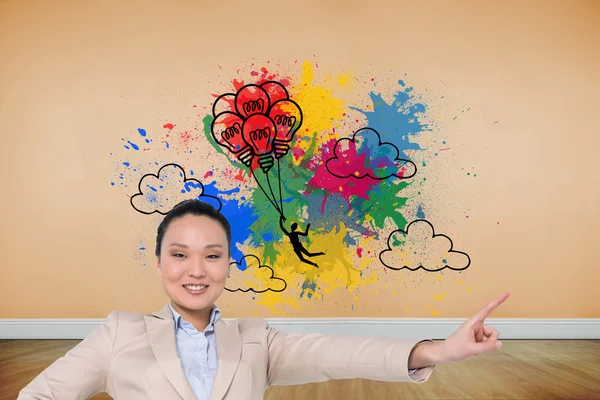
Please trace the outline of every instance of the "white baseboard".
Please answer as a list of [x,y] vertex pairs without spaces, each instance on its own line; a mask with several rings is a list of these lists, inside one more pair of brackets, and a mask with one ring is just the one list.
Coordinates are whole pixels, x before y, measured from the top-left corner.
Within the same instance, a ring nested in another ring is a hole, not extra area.
[[[418,338],[445,339],[463,323],[466,319],[452,318],[439,318],[435,319],[423,318],[402,319],[386,318],[267,318],[270,326],[291,333],[314,333],[368,335],[404,338]],[[499,330],[501,339],[600,339],[600,319],[538,319],[518,318],[514,319],[490,318],[485,323]],[[0,339],[82,339],[103,323],[105,319],[0,319]]]

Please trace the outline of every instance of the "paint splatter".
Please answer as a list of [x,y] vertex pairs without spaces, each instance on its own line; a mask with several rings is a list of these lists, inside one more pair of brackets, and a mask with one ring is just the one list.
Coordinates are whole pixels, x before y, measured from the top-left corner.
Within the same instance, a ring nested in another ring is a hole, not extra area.
[[[290,283],[290,287],[282,293],[267,292],[256,295],[256,304],[265,306],[277,314],[299,306],[301,301],[322,301],[335,291],[353,291],[366,286],[379,284],[379,277],[388,274],[387,268],[372,268],[382,242],[381,232],[395,228],[403,229],[407,226],[409,217],[423,219],[428,205],[409,197],[421,194],[421,185],[427,178],[421,171],[415,179],[400,180],[392,176],[385,179],[374,179],[375,171],[384,167],[389,158],[375,158],[358,150],[346,160],[356,171],[372,171],[374,175],[357,178],[359,174],[343,178],[335,176],[326,168],[327,161],[334,157],[335,143],[361,128],[369,127],[378,131],[382,142],[391,143],[399,149],[400,157],[410,160],[419,152],[418,166],[426,166],[425,158],[432,155],[420,141],[424,134],[433,135],[432,128],[427,121],[428,105],[418,97],[417,90],[409,85],[406,77],[392,79],[392,93],[379,91],[386,83],[377,77],[360,77],[348,71],[322,78],[317,64],[307,61],[292,65],[292,72],[277,72],[272,65],[248,67],[234,79],[224,78],[225,86],[215,88],[215,97],[223,93],[236,92],[248,83],[259,84],[273,80],[279,81],[302,110],[304,119],[287,155],[274,161],[273,167],[265,174],[259,167],[252,172],[235,156],[216,143],[211,131],[213,119],[212,104],[193,105],[194,122],[178,122],[178,130],[173,132],[175,124],[162,122],[156,127],[147,126],[149,131],[160,130],[162,136],[159,140],[147,138],[146,129],[137,128],[148,146],[144,150],[159,150],[164,155],[173,154],[185,160],[187,169],[197,171],[196,179],[202,181],[205,195],[218,197],[223,205],[221,210],[232,225],[232,258],[240,260],[247,254],[255,254],[265,265],[273,265],[278,276]],[[310,229],[302,243],[308,251],[325,251],[325,255],[318,259],[319,269],[301,262],[280,226],[280,214],[285,215],[288,229],[295,222],[304,233],[310,223]],[[149,171],[131,158],[119,163],[120,180],[135,188],[141,176]],[[357,97],[353,91],[361,87],[359,82],[368,83],[369,92]],[[199,184],[189,181],[180,191],[192,194]],[[152,184],[146,192],[149,197],[163,189]],[[433,149],[442,152],[450,149],[444,141]],[[128,139],[126,148],[139,150],[139,146]]]

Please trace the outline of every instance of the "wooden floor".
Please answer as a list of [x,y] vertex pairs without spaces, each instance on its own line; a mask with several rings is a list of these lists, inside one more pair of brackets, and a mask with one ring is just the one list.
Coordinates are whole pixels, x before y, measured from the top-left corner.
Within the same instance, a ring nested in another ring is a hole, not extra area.
[[[577,400],[600,399],[600,340],[503,340],[504,347],[495,353],[469,359],[461,362],[437,366],[430,380],[423,384],[400,384],[354,379],[296,386],[272,387],[265,392],[265,400],[284,399],[288,400],[313,399],[317,400],[392,399],[569,399]],[[0,400],[13,400],[17,397],[19,390],[51,363],[77,344],[79,340],[0,340]],[[93,396],[94,400],[111,399],[106,394]]]

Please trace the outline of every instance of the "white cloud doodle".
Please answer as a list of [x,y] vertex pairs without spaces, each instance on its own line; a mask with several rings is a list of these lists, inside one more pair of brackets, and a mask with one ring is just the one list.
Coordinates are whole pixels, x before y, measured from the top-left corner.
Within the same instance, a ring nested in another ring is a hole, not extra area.
[[367,177],[380,180],[388,179],[393,176],[402,179],[412,178],[416,173],[417,169],[415,164],[409,160],[400,158],[400,151],[394,144],[387,142],[382,142],[379,133],[371,128],[362,128],[354,133],[351,139],[345,138],[338,140],[334,148],[334,158],[329,159],[326,164],[327,170],[333,175],[340,178],[347,178],[352,177],[360,179]]
[[160,168],[157,174],[147,174],[142,177],[138,185],[138,192],[130,198],[130,202],[134,209],[141,213],[146,214],[159,213],[164,215],[168,213],[175,205],[184,200],[198,198],[211,204],[220,210],[222,205],[219,199],[216,197],[204,194],[204,185],[199,181],[195,179],[187,179],[184,169],[177,164],[166,164]]
[[240,262],[232,262],[230,265],[230,275],[227,281],[225,289],[231,292],[239,291],[244,292],[251,291],[257,293],[263,293],[269,290],[276,292],[281,292],[285,290],[287,286],[285,280],[274,276],[274,272],[272,268],[265,265],[261,265],[259,258],[253,255],[245,255]]
[[387,242],[387,248],[379,254],[380,261],[388,268],[395,270],[407,269],[413,271],[420,269],[430,272],[436,272],[447,268],[458,271],[464,270],[469,267],[471,260],[467,253],[454,250],[452,240],[447,236],[435,233],[433,225],[425,220],[415,220],[409,224],[405,230],[396,230],[389,235]]

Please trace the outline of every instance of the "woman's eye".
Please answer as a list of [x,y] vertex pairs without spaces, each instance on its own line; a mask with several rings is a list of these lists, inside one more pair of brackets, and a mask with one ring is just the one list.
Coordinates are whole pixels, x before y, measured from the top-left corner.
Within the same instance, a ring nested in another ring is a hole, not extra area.
[[212,254],[214,255],[209,255],[208,258],[213,259],[217,259],[221,257],[222,256],[218,255]]
[[177,258],[182,258],[186,256],[180,253],[176,253],[172,255]]

